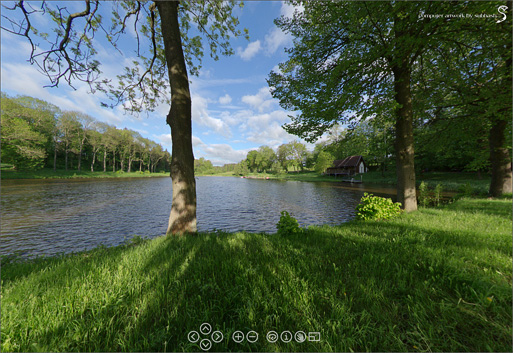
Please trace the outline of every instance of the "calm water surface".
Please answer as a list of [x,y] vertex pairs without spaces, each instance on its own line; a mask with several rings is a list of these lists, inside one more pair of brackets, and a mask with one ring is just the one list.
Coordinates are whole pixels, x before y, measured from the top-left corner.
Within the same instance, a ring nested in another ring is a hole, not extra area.
[[[86,250],[102,244],[109,246],[117,245],[134,236],[153,237],[165,234],[171,205],[171,181],[169,177],[157,178],[54,180],[1,180],[0,256],[17,252],[23,256],[48,255]],[[198,231],[222,230],[275,233],[281,210],[286,210],[298,219],[301,226],[341,223],[354,218],[354,209],[363,194],[363,186],[350,187],[337,183],[321,183],[286,181],[258,180],[224,177],[197,177]],[[387,189],[367,190],[382,195]],[[396,190],[387,190],[393,194]]]

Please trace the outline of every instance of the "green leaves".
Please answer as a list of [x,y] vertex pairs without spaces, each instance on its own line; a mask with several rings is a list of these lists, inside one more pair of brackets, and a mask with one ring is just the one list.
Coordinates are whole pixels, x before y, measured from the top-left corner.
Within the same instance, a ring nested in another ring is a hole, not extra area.
[[297,219],[296,219],[290,215],[287,211],[283,211],[282,210],[280,219],[278,223],[277,224],[277,234],[281,236],[285,236],[290,235],[297,234],[301,232],[301,228],[299,228],[299,225]]
[[356,208],[357,214],[355,219],[362,220],[384,220],[392,218],[400,214],[401,210],[400,208],[401,204],[397,202],[394,204],[390,198],[385,198],[374,196],[372,194],[364,193],[360,203]]

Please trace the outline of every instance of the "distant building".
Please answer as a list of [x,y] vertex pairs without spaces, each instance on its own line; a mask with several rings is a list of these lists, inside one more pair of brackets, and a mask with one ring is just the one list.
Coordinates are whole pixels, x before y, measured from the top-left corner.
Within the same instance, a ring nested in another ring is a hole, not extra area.
[[359,155],[347,157],[342,160],[335,160],[332,167],[327,168],[326,175],[346,175],[351,176],[355,174],[364,173],[367,171],[367,167],[363,157]]

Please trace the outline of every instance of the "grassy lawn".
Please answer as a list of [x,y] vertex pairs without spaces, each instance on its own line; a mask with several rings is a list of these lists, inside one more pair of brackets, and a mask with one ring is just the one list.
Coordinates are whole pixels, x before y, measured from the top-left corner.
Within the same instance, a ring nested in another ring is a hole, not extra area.
[[[2,328],[1,333],[2,351],[201,351],[197,343],[188,343],[187,334],[205,322],[224,333],[224,341],[212,344],[212,351],[511,351],[512,317],[512,200],[462,199],[440,208],[427,208],[384,222],[351,222],[335,227],[314,227],[297,236],[280,237],[275,234],[213,233],[184,237],[161,237],[122,247],[104,248],[71,256],[22,262],[9,262],[4,257],[2,267]],[[320,332],[321,342],[269,343],[264,337],[269,330]],[[236,344],[230,337],[235,330],[259,332],[257,343]]]
[[79,172],[76,170],[57,170],[55,171],[51,168],[47,168],[31,171],[16,171],[2,166],[1,173],[1,179],[47,179],[60,178],[64,179],[79,178],[108,178],[131,177],[146,177],[165,176],[169,176],[168,172],[151,173],[147,172],[141,172],[137,171],[128,173],[119,171],[115,172],[110,171],[106,172],[100,171],[91,172],[90,170],[83,170]]

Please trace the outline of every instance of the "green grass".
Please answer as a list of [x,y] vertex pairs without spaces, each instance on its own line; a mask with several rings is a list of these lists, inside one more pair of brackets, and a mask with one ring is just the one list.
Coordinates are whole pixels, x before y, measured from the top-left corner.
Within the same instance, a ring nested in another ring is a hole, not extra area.
[[62,179],[85,178],[109,178],[132,177],[146,177],[165,176],[169,176],[168,172],[151,173],[147,172],[141,172],[137,171],[128,173],[120,171],[116,172],[108,171],[109,172],[98,171],[92,172],[89,170],[76,171],[78,170],[57,170],[55,171],[51,168],[46,168],[38,170],[28,171],[22,171],[24,170],[17,171],[10,169],[2,168],[1,173],[1,179]]
[[[225,341],[213,345],[211,351],[511,351],[512,319],[512,200],[462,199],[441,208],[427,208],[384,222],[351,222],[335,227],[312,227],[299,235],[280,237],[275,234],[213,233],[182,237],[161,237],[134,245],[112,248],[102,248],[76,255],[22,262],[5,262],[2,266],[1,347],[3,351],[199,351],[199,345],[187,342],[187,333],[206,321],[225,334]],[[269,331],[319,331],[322,342],[268,343],[264,336]],[[253,344],[237,344],[230,337],[235,330],[259,332],[259,341]]]

